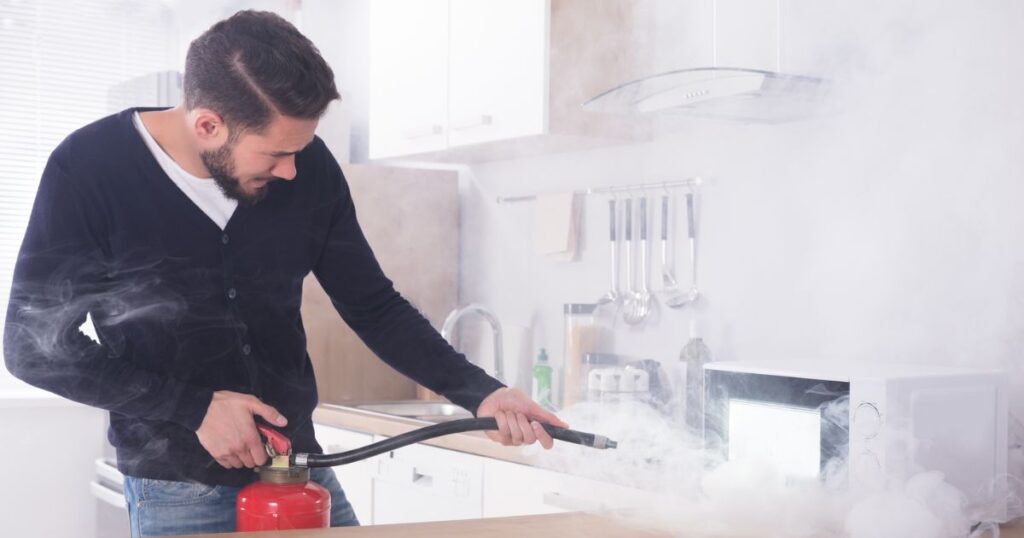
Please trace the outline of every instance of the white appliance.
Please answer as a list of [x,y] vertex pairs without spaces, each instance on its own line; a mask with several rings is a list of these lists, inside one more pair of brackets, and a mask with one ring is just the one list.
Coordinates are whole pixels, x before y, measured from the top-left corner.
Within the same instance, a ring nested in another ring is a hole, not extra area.
[[92,495],[96,498],[97,504],[96,536],[106,538],[127,538],[130,534],[127,506],[123,491],[124,483],[124,476],[118,471],[113,457],[102,457],[94,461],[95,477],[89,485]]
[[706,445],[728,461],[753,456],[771,461],[790,479],[819,477],[843,461],[852,492],[867,492],[882,486],[886,478],[904,479],[919,471],[943,471],[946,481],[961,490],[968,499],[968,514],[977,521],[1006,521],[1006,495],[1008,392],[1007,374],[1001,372],[930,365],[896,364],[868,364],[848,365],[807,362],[716,362],[705,365],[704,432]]

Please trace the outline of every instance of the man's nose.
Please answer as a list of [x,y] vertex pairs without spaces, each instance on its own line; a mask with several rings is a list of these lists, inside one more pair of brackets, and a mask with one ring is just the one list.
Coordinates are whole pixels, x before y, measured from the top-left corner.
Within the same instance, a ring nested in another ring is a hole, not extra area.
[[271,170],[271,174],[275,177],[290,181],[296,177],[297,173],[295,165],[295,155],[290,155],[279,160]]

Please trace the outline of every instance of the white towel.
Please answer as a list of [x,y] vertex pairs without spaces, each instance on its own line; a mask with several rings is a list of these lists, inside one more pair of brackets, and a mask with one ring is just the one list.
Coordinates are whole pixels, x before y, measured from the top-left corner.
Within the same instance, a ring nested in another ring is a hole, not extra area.
[[578,242],[578,227],[579,214],[577,196],[572,192],[559,193],[538,195],[536,199],[534,229],[535,249],[537,254],[563,261],[571,261],[576,258]]

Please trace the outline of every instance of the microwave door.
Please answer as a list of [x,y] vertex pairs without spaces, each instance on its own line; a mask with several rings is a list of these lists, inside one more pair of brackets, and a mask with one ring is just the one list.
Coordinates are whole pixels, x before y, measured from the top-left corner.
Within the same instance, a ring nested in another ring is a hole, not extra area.
[[846,459],[849,445],[849,383],[740,372],[706,370],[705,375],[705,422],[704,436],[706,446],[723,461],[754,460],[765,462],[776,467],[787,478],[798,480],[825,477],[831,462],[838,458]]

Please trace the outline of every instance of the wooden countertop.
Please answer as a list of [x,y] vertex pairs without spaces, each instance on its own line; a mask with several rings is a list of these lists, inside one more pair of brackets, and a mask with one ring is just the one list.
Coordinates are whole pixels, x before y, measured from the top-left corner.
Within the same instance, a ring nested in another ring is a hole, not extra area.
[[[231,533],[231,536],[254,538],[393,538],[417,537],[426,538],[459,538],[545,536],[591,538],[616,538],[620,537],[653,538],[687,538],[685,531],[659,531],[630,527],[621,522],[607,518],[581,513],[556,514],[409,524],[383,525],[349,528]],[[1003,526],[1001,538],[1024,538],[1024,527],[1019,525]],[[189,538],[214,538],[226,536],[225,534],[201,534]],[[755,538],[737,536],[734,538]]]
[[[348,528],[230,533],[231,536],[255,538],[389,538],[393,537],[454,538],[541,536],[600,538],[627,537],[652,538],[670,538],[670,534],[627,527],[613,520],[581,513],[557,514],[409,524],[382,525]],[[226,536],[225,534],[201,534],[182,538],[214,538]]]

